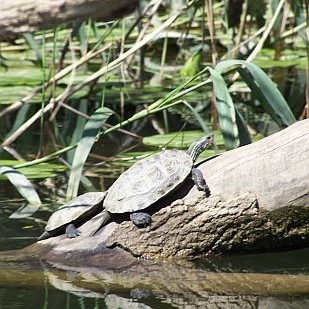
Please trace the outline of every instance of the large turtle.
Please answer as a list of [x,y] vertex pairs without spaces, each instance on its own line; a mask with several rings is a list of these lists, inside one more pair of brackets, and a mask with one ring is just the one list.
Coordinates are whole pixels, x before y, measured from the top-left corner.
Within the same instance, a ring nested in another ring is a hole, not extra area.
[[[102,193],[103,207],[104,208],[102,218],[101,227],[111,219],[113,214],[122,213],[130,213],[130,217],[134,224],[140,227],[147,227],[151,222],[151,216],[142,210],[147,208],[180,186],[186,178],[190,175],[198,189],[209,196],[210,192],[201,171],[194,166],[194,163],[201,152],[205,150],[213,141],[213,135],[209,134],[198,139],[193,143],[186,152],[177,149],[171,150],[165,150],[141,160],[136,163],[120,176],[108,190],[107,193]],[[63,206],[51,216],[47,224],[45,231],[38,240],[41,240],[58,234],[65,231],[68,237],[72,238],[81,235],[75,225],[98,213],[98,208],[100,203],[90,200],[86,203],[85,194]],[[88,205],[83,211],[77,204],[81,202]]]
[[109,189],[106,197],[104,201],[105,214],[102,224],[103,225],[111,218],[111,214],[129,212],[130,217],[134,224],[140,227],[144,227],[150,224],[151,218],[149,214],[142,211],[176,189],[191,174],[193,180],[199,191],[204,191],[208,196],[210,193],[209,189],[204,179],[201,171],[194,166],[194,163],[201,152],[205,150],[207,146],[211,145],[213,141],[213,135],[209,134],[198,139],[193,143],[186,152],[181,150],[165,150],[141,160],[137,162],[121,175],[113,184]]

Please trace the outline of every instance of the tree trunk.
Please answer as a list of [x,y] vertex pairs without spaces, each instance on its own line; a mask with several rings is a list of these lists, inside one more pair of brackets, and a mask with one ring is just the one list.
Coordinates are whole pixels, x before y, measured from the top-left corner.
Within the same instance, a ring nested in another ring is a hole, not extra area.
[[117,1],[109,0],[27,0],[2,0],[0,3],[0,37],[16,36],[23,33],[35,31],[41,29],[46,29],[55,27],[65,23],[76,21],[84,20],[88,18],[92,18],[105,21],[115,19],[133,11],[138,3],[138,0],[119,0]]

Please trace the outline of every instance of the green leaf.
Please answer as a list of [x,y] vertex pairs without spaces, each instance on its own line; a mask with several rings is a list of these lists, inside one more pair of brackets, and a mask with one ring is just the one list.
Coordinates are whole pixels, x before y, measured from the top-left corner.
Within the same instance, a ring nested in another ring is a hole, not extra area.
[[25,33],[23,35],[29,45],[33,50],[36,56],[38,64],[39,63],[41,63],[42,59],[42,54],[41,50],[36,41],[33,34],[31,33]]
[[16,170],[10,167],[5,166],[1,166],[3,167],[0,167],[0,174],[6,176],[9,181],[13,184],[18,191],[28,202],[30,204],[33,206],[33,211],[32,213],[38,209],[41,204],[41,201],[36,191],[31,183],[23,174]]
[[[64,166],[59,164],[49,163],[37,163],[39,164],[31,165],[26,167],[18,168],[18,171],[24,175],[27,179],[31,179],[38,178],[36,179],[49,178],[55,177],[60,174],[59,173],[64,171],[68,169]],[[17,165],[21,165],[21,161],[15,160],[0,160],[0,166],[9,166],[15,169]],[[2,180],[5,176],[1,175],[0,176],[0,180]]]
[[13,213],[8,217],[11,219],[16,219],[27,218],[31,216],[38,210],[39,206],[40,205],[29,204],[25,204],[19,208]]
[[194,140],[203,135],[203,131],[183,131],[179,132],[175,132],[164,134],[160,134],[144,137],[142,141],[144,145],[155,147],[175,148],[184,149],[188,148]]
[[201,56],[201,51],[198,51],[191,56],[184,65],[180,73],[183,77],[193,76],[197,74],[200,70]]
[[88,47],[88,32],[86,28],[86,24],[85,22],[81,23],[77,22],[76,24],[75,22],[74,28],[77,27],[78,27],[77,37],[80,43],[80,47],[81,53],[82,55],[86,54]]
[[234,104],[230,95],[228,89],[224,80],[222,76],[216,71],[210,68],[209,67],[209,72],[210,72],[213,83],[214,92],[216,97],[216,105],[218,113],[220,126],[223,136],[225,142],[225,146],[226,150],[237,148],[239,145],[239,136],[238,127],[236,121],[236,114]]
[[82,137],[79,142],[73,159],[72,168],[69,179],[67,193],[67,200],[71,199],[77,196],[80,181],[83,167],[86,161],[92,147],[96,139],[98,133],[102,126],[106,121],[113,113],[113,111],[105,107],[100,107],[102,108],[97,109],[87,122],[84,129]]
[[19,110],[17,114],[13,125],[12,128],[9,133],[6,134],[5,138],[7,138],[13,134],[26,120],[27,115],[30,108],[31,107],[30,104],[24,104]]

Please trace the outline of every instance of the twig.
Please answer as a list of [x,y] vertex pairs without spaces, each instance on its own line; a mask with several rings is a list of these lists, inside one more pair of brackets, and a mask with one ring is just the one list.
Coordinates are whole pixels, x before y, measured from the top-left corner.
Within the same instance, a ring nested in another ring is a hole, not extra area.
[[263,46],[273,27],[285,2],[285,0],[281,0],[278,5],[274,14],[261,38],[256,46],[252,52],[249,56],[246,61],[251,62],[256,56],[259,53]]

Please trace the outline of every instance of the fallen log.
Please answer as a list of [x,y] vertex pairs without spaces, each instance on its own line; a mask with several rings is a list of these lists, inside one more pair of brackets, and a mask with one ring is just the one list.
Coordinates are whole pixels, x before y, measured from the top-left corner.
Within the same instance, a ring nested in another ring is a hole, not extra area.
[[110,0],[47,0],[43,1],[39,0],[2,0],[0,3],[0,37],[16,36],[28,32],[32,32],[40,29],[48,29],[74,21],[82,21],[89,18],[106,21],[121,17],[133,11],[138,4],[138,0],[120,0],[116,1]]
[[[23,250],[23,258],[33,258],[73,265],[102,265],[114,267],[134,264],[135,257],[154,259],[190,259],[207,255],[239,252],[274,251],[307,247],[309,238],[309,175],[309,119],[295,123],[289,127],[258,142],[225,153],[200,165],[212,193],[209,199],[195,188],[189,179],[176,191],[149,208],[153,221],[150,227],[140,229],[133,225],[126,214],[117,217],[93,236],[94,232],[100,227],[100,213],[80,227],[82,235],[74,239],[69,239],[64,235],[43,240]],[[19,256],[9,252],[1,255],[0,260],[19,260]]]

